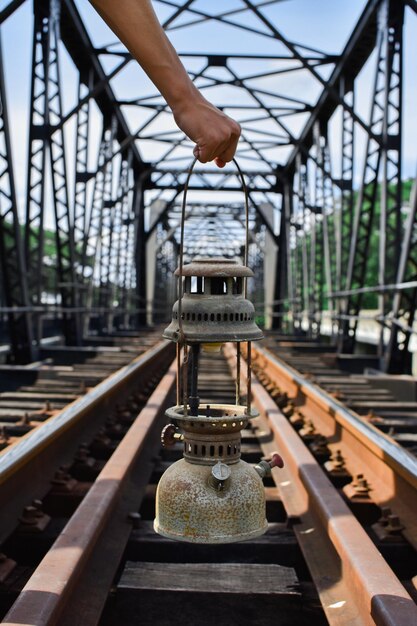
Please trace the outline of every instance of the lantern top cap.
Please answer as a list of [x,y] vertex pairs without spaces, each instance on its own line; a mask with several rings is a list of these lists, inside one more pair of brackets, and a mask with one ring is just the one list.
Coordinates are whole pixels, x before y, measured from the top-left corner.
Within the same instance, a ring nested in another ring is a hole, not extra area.
[[[209,258],[197,257],[189,264],[183,266],[182,275],[185,276],[223,277],[254,277],[253,271],[249,268],[240,264],[237,260],[219,257],[220,258]],[[175,276],[179,275],[179,268],[176,269]]]

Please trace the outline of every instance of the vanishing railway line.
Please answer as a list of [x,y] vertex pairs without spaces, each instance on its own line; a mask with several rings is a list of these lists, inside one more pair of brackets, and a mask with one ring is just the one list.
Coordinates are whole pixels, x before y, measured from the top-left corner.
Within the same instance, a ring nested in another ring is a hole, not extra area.
[[[286,463],[284,469],[275,469],[265,483],[269,527],[266,535],[246,542],[212,546],[175,542],[155,534],[152,527],[156,485],[166,466],[182,456],[182,443],[165,450],[160,448],[160,431],[166,420],[163,410],[173,402],[175,375],[172,346],[161,341],[101,382],[20,441],[6,448],[0,458],[1,479],[0,488],[1,520],[0,605],[5,624],[57,624],[62,625],[173,624],[271,624],[392,624],[408,626],[417,620],[412,577],[416,575],[414,549],[417,535],[412,511],[416,509],[416,470],[414,457],[391,439],[263,348],[256,346],[253,351],[254,379],[252,383],[253,400],[260,414],[242,434],[242,458],[251,464],[279,449]],[[233,402],[234,388],[230,372],[236,364],[232,345],[227,344],[223,356],[202,357],[199,386],[202,403]]]

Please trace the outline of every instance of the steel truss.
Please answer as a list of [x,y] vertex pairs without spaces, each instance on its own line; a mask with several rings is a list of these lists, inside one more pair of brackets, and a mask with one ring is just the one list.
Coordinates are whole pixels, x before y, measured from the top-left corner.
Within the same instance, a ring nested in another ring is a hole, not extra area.
[[[401,371],[406,369],[416,301],[415,196],[405,225],[402,215],[402,58],[404,17],[417,9],[414,0],[369,0],[343,51],[337,56],[287,38],[278,26],[280,0],[247,0],[219,7],[176,0],[157,0],[167,32],[188,31],[214,23],[227,31],[258,38],[259,53],[186,50],[180,55],[195,84],[218,106],[240,122],[243,131],[237,158],[246,175],[251,205],[251,256],[261,275],[265,235],[278,249],[273,310],[274,325],[286,331],[318,336],[329,328],[341,351],[354,352],[357,345],[359,322],[369,292],[378,294],[377,318],[381,326],[379,349],[382,369]],[[10,147],[7,110],[11,100],[0,75],[4,111],[0,130],[2,302],[7,321],[12,360],[23,361],[32,358],[32,330],[39,342],[44,335],[44,319],[52,317],[69,344],[80,343],[87,333],[122,331],[150,322],[148,261],[154,245],[156,285],[168,285],[178,250],[178,205],[193,144],[177,129],[162,96],[148,87],[120,94],[116,83],[133,64],[129,53],[118,44],[94,46],[74,0],[33,0],[34,25],[24,249],[22,256]],[[222,171],[208,165],[197,167],[190,184],[190,210],[187,216],[187,259],[196,254],[240,254],[243,238],[241,186],[232,163]],[[355,95],[359,75],[373,53],[376,68],[369,121],[359,115]],[[73,103],[64,107],[60,64],[63,47],[76,73]],[[367,137],[361,182],[355,186],[358,128]],[[378,284],[370,284],[369,248],[378,229]],[[163,319],[169,288],[154,294],[154,320]],[[300,94],[284,85],[299,74],[312,86]],[[26,0],[13,0],[0,14],[0,22],[5,22]],[[279,217],[277,230],[263,207],[272,206]],[[340,141],[333,140],[334,117],[339,115]],[[72,123],[75,151],[65,144]],[[50,232],[55,238],[51,265]]]
[[9,340],[11,345],[10,360],[15,363],[24,363],[33,359],[32,331],[28,311],[29,302],[26,278],[27,274],[24,262],[21,232],[17,209],[16,194],[13,167],[11,157],[11,148],[6,96],[4,81],[2,47],[0,38],[0,100],[2,104],[0,119],[0,246],[1,272],[1,286],[2,298],[8,310],[6,314],[9,328]]

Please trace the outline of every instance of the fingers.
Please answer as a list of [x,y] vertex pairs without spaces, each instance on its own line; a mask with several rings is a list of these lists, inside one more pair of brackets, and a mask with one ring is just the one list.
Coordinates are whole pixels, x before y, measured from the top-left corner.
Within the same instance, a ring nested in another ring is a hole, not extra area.
[[225,163],[230,162],[234,157],[239,139],[241,130],[239,125],[235,124],[237,127],[236,131],[232,135],[229,142],[224,151],[216,155],[219,159]]
[[191,101],[187,100],[173,109],[174,118],[179,128],[196,144],[193,150],[194,155],[202,164],[214,160],[217,166],[222,167],[234,157],[241,131],[239,124],[229,117],[206,100],[197,92],[197,98]]
[[[206,163],[215,160],[219,154],[224,152],[223,145],[222,143],[219,147],[214,148],[208,145],[207,146],[199,144],[195,147],[193,152],[197,159],[202,163]],[[220,160],[223,161],[222,157]]]
[[226,162],[225,162],[221,159],[218,157],[217,156],[214,160],[214,161],[217,166],[217,167],[222,168],[226,165]]
[[201,143],[196,145],[193,151],[194,155],[200,162],[205,163],[214,160],[218,167],[224,167],[226,163],[230,162],[234,157],[239,139],[240,135],[240,126],[232,120],[228,120],[230,128],[228,130],[228,137],[222,141],[208,141],[206,145]]

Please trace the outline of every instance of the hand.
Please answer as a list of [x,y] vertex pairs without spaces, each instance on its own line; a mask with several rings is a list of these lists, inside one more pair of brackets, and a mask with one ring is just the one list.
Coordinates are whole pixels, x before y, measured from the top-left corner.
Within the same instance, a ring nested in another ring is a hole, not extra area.
[[241,131],[239,124],[227,116],[206,100],[199,93],[194,99],[190,99],[173,109],[174,118],[179,127],[196,145],[194,149],[194,155],[200,162],[204,163],[214,160],[217,166],[221,168],[234,157]]

